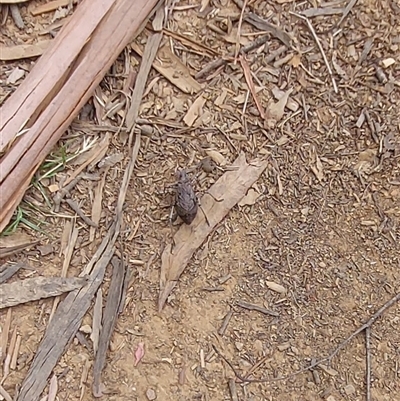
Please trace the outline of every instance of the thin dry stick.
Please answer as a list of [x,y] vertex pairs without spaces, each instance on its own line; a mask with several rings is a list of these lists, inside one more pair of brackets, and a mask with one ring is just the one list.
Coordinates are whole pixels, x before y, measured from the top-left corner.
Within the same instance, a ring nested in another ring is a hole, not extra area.
[[236,37],[235,52],[235,59],[234,63],[236,64],[238,55],[239,54],[240,44],[241,29],[243,21],[244,12],[247,4],[247,0],[245,0],[242,8],[239,20],[237,33]]
[[243,56],[240,56],[240,61],[244,74],[246,82],[251,93],[257,108],[259,112],[262,119],[266,118],[265,117],[265,112],[257,96],[257,95],[254,83],[252,79],[250,67],[246,60]]
[[[226,63],[232,61],[234,54],[231,54],[223,58],[218,59],[208,64],[201,70],[195,75],[195,79],[201,78],[209,74],[214,70],[222,66]],[[261,46],[267,42],[270,37],[268,34],[263,36],[259,37],[254,41],[245,46],[241,50],[241,54],[245,54]]]
[[12,401],[12,398],[4,388],[0,385],[0,394],[4,399],[6,401]]
[[336,27],[339,27],[347,17],[351,10],[354,6],[356,4],[357,0],[351,0],[347,6],[346,7],[341,18],[337,24],[336,23]]
[[336,82],[331,68],[328,60],[324,51],[321,43],[309,19],[301,15],[294,12],[289,13],[301,19],[306,22],[309,29],[321,53],[324,61],[329,73],[334,89],[335,93],[338,93],[338,90]]
[[366,401],[371,401],[371,356],[370,343],[371,329],[372,328],[368,327],[365,329],[366,341],[366,368],[367,372],[366,377],[366,387],[367,391],[366,392]]
[[263,383],[267,382],[280,381],[290,379],[300,374],[310,370],[320,365],[324,362],[330,362],[337,354],[341,350],[356,336],[363,331],[371,327],[374,322],[390,307],[395,303],[400,300],[400,293],[398,293],[381,307],[378,311],[373,314],[370,319],[356,330],[336,347],[332,353],[326,357],[312,363],[308,366],[293,373],[292,374],[275,378],[253,379],[247,379],[238,373],[231,362],[213,345],[212,345],[215,351],[228,365],[232,370],[235,375],[241,382],[254,383]]

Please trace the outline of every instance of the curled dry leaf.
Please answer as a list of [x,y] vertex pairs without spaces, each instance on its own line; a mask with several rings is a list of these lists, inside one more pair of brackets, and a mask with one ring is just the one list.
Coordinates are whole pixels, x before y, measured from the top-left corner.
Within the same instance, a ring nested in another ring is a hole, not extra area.
[[135,352],[135,359],[134,366],[136,367],[143,357],[145,352],[144,349],[144,343],[142,342],[140,342]]

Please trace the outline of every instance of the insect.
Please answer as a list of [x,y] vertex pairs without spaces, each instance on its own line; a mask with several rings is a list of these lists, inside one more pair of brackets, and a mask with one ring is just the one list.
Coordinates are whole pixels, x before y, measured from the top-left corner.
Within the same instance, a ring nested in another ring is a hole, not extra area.
[[188,176],[185,170],[181,170],[176,173],[177,180],[178,180],[176,189],[175,200],[175,209],[177,214],[182,220],[186,224],[190,225],[196,217],[198,211],[199,205],[198,199]]

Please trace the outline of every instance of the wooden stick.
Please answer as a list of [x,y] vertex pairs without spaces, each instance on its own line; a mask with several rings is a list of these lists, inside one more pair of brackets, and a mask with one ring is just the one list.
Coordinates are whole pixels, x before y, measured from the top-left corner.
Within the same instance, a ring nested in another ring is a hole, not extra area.
[[309,19],[302,15],[298,14],[294,12],[289,13],[305,21],[317,45],[322,55],[325,64],[328,70],[333,86],[335,93],[338,93],[338,90],[336,82],[334,76],[333,71],[331,68],[323,48],[321,43]]

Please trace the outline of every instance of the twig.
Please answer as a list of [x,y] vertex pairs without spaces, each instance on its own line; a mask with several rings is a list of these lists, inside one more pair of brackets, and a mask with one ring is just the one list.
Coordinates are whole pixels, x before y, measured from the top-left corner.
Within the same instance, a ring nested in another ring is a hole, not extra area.
[[115,327],[118,315],[118,311],[121,303],[123,287],[125,275],[125,270],[121,261],[115,256],[110,260],[113,267],[113,272],[104,310],[103,323],[100,334],[98,348],[96,354],[93,371],[93,394],[96,398],[102,396],[102,388],[101,377],[102,371],[105,365],[107,350],[109,346],[111,337]]
[[232,370],[235,375],[240,382],[255,383],[263,383],[267,382],[280,381],[290,379],[300,374],[308,371],[320,365],[324,362],[330,362],[337,354],[341,350],[356,336],[363,331],[369,329],[380,316],[390,307],[395,303],[400,300],[400,293],[399,293],[385,303],[378,311],[373,314],[369,320],[357,329],[349,336],[336,347],[333,352],[326,357],[319,360],[313,362],[308,366],[288,375],[275,378],[249,379],[244,377],[237,372],[233,365],[226,357],[222,355],[220,351],[213,345],[215,351],[228,365]]
[[79,207],[77,203],[71,199],[66,199],[65,201],[78,216],[89,226],[97,228],[99,226],[89,218],[84,213]]
[[63,187],[55,194],[53,198],[54,204],[54,210],[57,214],[59,211],[61,202],[66,195],[72,190],[81,179],[83,175],[79,175],[73,179],[69,184],[64,187]]
[[224,335],[228,325],[233,315],[233,311],[231,310],[230,310],[225,317],[221,326],[219,330],[218,329],[218,333],[221,337],[222,336]]
[[336,27],[339,27],[347,17],[351,10],[354,6],[356,4],[357,0],[350,0],[350,1],[346,7],[343,12],[343,14],[341,18],[337,24],[336,23]]
[[[244,19],[244,20],[256,28],[262,30],[264,30],[271,33],[274,37],[278,39],[285,45],[289,48],[292,48],[291,41],[292,43],[292,39],[288,33],[276,26],[263,19],[253,12],[248,12]],[[241,0],[232,0],[242,11],[245,7],[245,3]]]
[[252,79],[250,67],[246,59],[242,56],[240,56],[240,61],[244,74],[247,85],[251,93],[257,108],[259,112],[262,119],[266,118],[265,117],[265,112],[257,96],[257,95],[254,83]]
[[229,379],[228,384],[230,392],[231,400],[232,401],[237,401],[239,400],[236,387],[236,383],[235,383],[234,379]]
[[290,15],[291,14],[302,20],[306,22],[309,29],[321,53],[324,61],[329,73],[334,89],[335,93],[338,93],[338,90],[336,82],[333,73],[321,43],[311,23],[308,18],[307,18],[302,15],[290,11]]
[[279,315],[279,313],[272,311],[258,305],[252,304],[243,301],[239,301],[235,304],[238,306],[245,309],[250,310],[254,310],[264,314],[270,315],[276,317],[280,316]]
[[368,327],[365,329],[366,343],[366,371],[367,369],[366,376],[366,401],[371,401],[371,356],[370,343],[371,329],[372,328]]
[[237,33],[236,37],[235,52],[235,65],[236,63],[239,52],[240,46],[241,26],[242,27],[244,12],[247,4],[247,0],[245,0],[242,8],[239,20]]
[[[207,75],[212,71],[222,66],[226,63],[234,60],[235,54],[231,54],[223,58],[218,59],[208,64],[201,70],[195,75],[195,79],[201,78]],[[269,35],[264,35],[259,37],[254,41],[243,47],[240,52],[242,54],[246,54],[254,49],[259,47],[267,42],[269,38]]]
[[0,385],[0,394],[4,399],[6,401],[12,401],[12,398],[4,388]]

